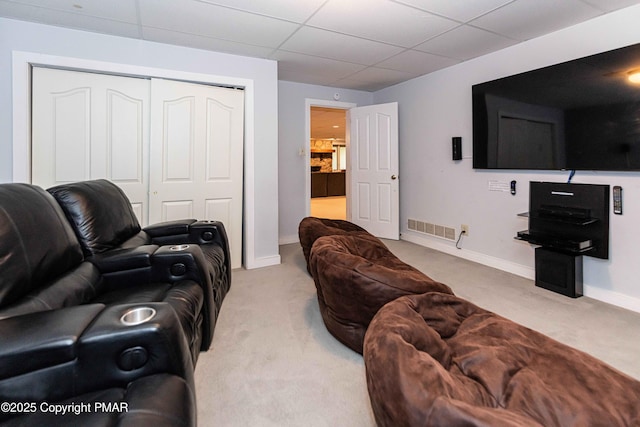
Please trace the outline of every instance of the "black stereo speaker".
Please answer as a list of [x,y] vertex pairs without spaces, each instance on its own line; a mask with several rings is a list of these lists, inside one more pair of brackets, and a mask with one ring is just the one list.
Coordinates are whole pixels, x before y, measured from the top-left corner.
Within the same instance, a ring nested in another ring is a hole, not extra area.
[[461,137],[453,137],[452,140],[452,159],[455,160],[461,160],[462,156]]
[[583,295],[583,279],[582,256],[562,253],[553,251],[543,247],[539,247],[535,249],[535,285],[550,290],[575,298]]

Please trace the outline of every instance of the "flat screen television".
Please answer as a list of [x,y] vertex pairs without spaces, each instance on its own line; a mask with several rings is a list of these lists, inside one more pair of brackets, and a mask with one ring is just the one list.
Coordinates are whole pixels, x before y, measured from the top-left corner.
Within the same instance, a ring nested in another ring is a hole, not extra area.
[[640,171],[640,83],[633,83],[627,78],[635,71],[640,72],[640,44],[638,44],[479,84],[472,86],[473,106],[473,167],[477,169],[578,170],[623,171]]

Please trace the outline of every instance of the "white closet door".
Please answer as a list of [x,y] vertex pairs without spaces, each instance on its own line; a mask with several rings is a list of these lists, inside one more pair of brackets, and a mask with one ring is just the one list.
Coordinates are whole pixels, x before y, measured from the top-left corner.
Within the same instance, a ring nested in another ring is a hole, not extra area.
[[240,90],[157,79],[151,79],[151,123],[149,207],[150,223],[185,218],[222,221],[225,226],[230,242],[232,268],[241,267],[242,236],[244,92]]
[[100,178],[108,179],[123,189],[129,198],[141,224],[146,225],[148,212],[148,117],[150,81],[144,79],[34,67],[32,87],[32,183],[47,188],[58,184]]

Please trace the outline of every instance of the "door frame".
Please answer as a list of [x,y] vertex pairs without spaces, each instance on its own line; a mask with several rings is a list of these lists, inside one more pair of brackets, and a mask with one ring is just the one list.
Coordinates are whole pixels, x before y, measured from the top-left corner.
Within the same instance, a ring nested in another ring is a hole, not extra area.
[[[306,98],[305,101],[305,153],[306,153],[304,165],[305,187],[305,217],[310,216],[311,192],[311,185],[310,162],[311,154],[310,150],[311,130],[311,107],[321,107],[348,110],[351,108],[358,107],[356,103]],[[345,175],[346,193],[347,200],[349,199],[350,167],[350,162],[347,162],[347,167]],[[348,124],[345,130],[346,141],[349,140],[347,133],[349,131]],[[347,141],[346,147],[348,159],[350,151],[349,144]],[[347,207],[347,220],[349,220],[349,210]]]
[[80,71],[150,78],[162,78],[213,85],[240,87],[244,88],[245,98],[244,151],[243,158],[244,166],[243,203],[244,207],[243,228],[243,266],[248,269],[265,266],[255,256],[255,171],[254,152],[255,94],[253,79],[214,75],[159,68],[141,66],[35,53],[31,52],[13,51],[12,56],[13,136],[13,182],[31,183],[31,65]]

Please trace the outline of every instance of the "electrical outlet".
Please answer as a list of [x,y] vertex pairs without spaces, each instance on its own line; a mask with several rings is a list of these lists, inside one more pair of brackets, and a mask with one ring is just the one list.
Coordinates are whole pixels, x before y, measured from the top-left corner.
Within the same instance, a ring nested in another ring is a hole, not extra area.
[[462,224],[460,229],[462,234],[466,236],[469,236],[469,226],[466,224]]

